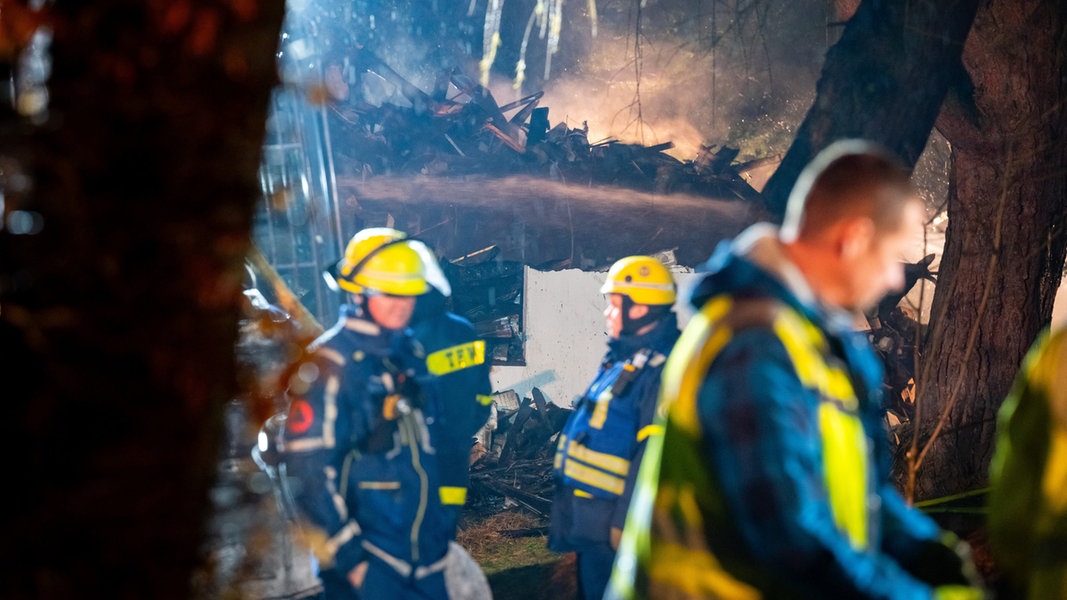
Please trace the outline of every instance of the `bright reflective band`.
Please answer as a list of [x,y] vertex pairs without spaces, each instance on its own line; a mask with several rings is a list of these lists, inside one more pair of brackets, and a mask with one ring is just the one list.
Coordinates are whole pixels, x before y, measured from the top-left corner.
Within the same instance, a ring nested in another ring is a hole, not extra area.
[[568,455],[571,457],[603,470],[620,475],[625,477],[629,473],[630,461],[617,456],[592,450],[576,442],[571,442],[568,448]]
[[638,442],[644,441],[648,437],[652,435],[658,435],[664,433],[664,426],[657,424],[650,424],[638,431],[636,438]]
[[462,505],[465,503],[467,494],[467,488],[463,487],[445,486],[441,486],[439,489],[440,500],[443,505]]
[[575,461],[567,461],[564,472],[566,476],[578,481],[599,489],[607,491],[616,495],[621,495],[625,488],[625,480],[621,478],[606,473],[583,465]]
[[867,439],[861,422],[857,416],[842,411],[836,403],[824,401],[820,404],[818,412],[820,430],[823,443],[823,456],[826,480],[833,517],[836,525],[849,539],[853,548],[863,551],[868,545],[867,452]]
[[427,356],[427,368],[431,374],[440,376],[469,367],[483,364],[485,360],[485,343],[482,339],[471,342],[454,346],[437,351]]
[[589,427],[596,429],[602,429],[606,421],[610,404],[613,397],[610,388],[604,391],[596,401],[594,410],[589,420]]
[[359,489],[376,490],[395,490],[400,489],[400,482],[396,481],[361,481],[358,485]]

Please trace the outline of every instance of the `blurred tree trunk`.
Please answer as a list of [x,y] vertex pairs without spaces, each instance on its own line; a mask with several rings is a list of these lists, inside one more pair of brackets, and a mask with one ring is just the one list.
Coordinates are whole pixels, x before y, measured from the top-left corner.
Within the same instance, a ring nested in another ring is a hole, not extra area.
[[[1067,210],[1067,113],[1063,104],[1067,93],[1065,5],[1055,0],[995,1],[981,3],[966,1],[947,3],[895,0],[835,0],[840,15],[853,14],[839,41],[828,53],[816,100],[783,162],[764,190],[766,205],[780,215],[799,170],[820,149],[840,137],[860,136],[885,144],[914,166],[940,109],[936,125],[953,146],[953,170],[950,177],[949,226],[919,380],[918,437],[909,461],[908,493],[925,499],[984,486],[993,441],[994,417],[1026,351],[1038,331],[1049,322],[1064,263]],[[915,50],[927,44],[941,50],[929,54]]]
[[[55,3],[48,18],[54,29],[48,120],[35,124],[0,106],[0,189],[6,227],[0,228],[0,371],[6,412],[0,437],[7,462],[3,477],[9,508],[2,513],[0,596],[6,598],[189,598],[209,507],[208,492],[217,468],[222,406],[237,394],[234,360],[243,258],[249,246],[251,216],[258,197],[257,171],[270,91],[276,79],[275,54],[283,11],[283,2],[179,0],[166,1],[102,0],[91,3]],[[10,38],[0,45],[0,59],[9,69],[14,62]],[[0,20],[12,14],[13,3],[6,3]]]
[[828,50],[817,88],[817,97],[797,132],[796,138],[763,190],[764,203],[774,215],[783,216],[788,195],[799,173],[818,151],[836,139],[856,137],[877,141],[896,152],[909,167],[914,166],[926,144],[947,91],[959,78],[962,46],[977,9],[978,0],[865,0],[856,6],[856,0],[837,0],[839,14],[851,14],[839,40]]
[[1067,5],[1061,0],[995,0],[982,5],[964,49],[963,60],[973,85],[973,94],[950,96],[937,125],[953,147],[946,239],[919,385],[921,450],[947,410],[945,421],[918,470],[915,494],[922,499],[984,487],[994,442],[995,416],[1026,351],[1039,331],[1050,323],[1055,294],[1060,284],[1067,248],[1067,72]]

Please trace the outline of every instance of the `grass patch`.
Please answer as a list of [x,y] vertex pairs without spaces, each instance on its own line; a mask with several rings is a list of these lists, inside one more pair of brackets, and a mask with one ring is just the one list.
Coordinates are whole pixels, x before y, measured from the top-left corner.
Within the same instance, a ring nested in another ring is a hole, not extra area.
[[495,600],[564,600],[575,597],[576,586],[573,554],[551,552],[547,547],[547,537],[543,535],[517,537],[509,536],[506,532],[528,530],[545,526],[544,522],[533,516],[517,510],[508,510],[479,519],[472,519],[462,525],[456,539],[479,564],[487,577]]

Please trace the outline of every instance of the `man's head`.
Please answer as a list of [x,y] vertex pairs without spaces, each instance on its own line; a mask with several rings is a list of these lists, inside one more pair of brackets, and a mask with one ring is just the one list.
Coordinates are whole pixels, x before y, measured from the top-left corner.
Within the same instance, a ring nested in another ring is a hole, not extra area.
[[634,335],[648,330],[671,309],[676,297],[676,287],[670,272],[661,262],[651,256],[631,256],[619,260],[611,266],[600,292],[608,295],[608,304],[604,312],[610,338],[616,339],[623,335]]
[[822,301],[849,310],[870,308],[889,291],[900,289],[903,284],[903,257],[922,228],[923,205],[910,181],[909,171],[885,149],[862,140],[842,140],[827,147],[803,170],[789,198],[780,236],[788,252],[807,278],[815,293]]
[[334,282],[338,289],[349,293],[356,304],[363,306],[370,318],[386,329],[401,329],[408,325],[414,310],[416,297],[427,292],[429,288],[426,278],[426,267],[424,255],[402,232],[386,228],[373,228],[360,231],[352,239],[347,246],[344,258],[339,262],[333,275]]

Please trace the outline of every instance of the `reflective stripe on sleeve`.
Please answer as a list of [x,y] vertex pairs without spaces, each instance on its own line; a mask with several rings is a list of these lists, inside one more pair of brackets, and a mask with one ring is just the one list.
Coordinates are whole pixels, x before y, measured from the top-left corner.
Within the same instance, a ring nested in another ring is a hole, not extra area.
[[444,505],[461,505],[465,504],[467,493],[467,488],[455,486],[441,486],[439,489],[440,502]]
[[485,340],[477,340],[472,342],[449,347],[432,353],[426,357],[427,370],[432,374],[439,376],[485,363]]

